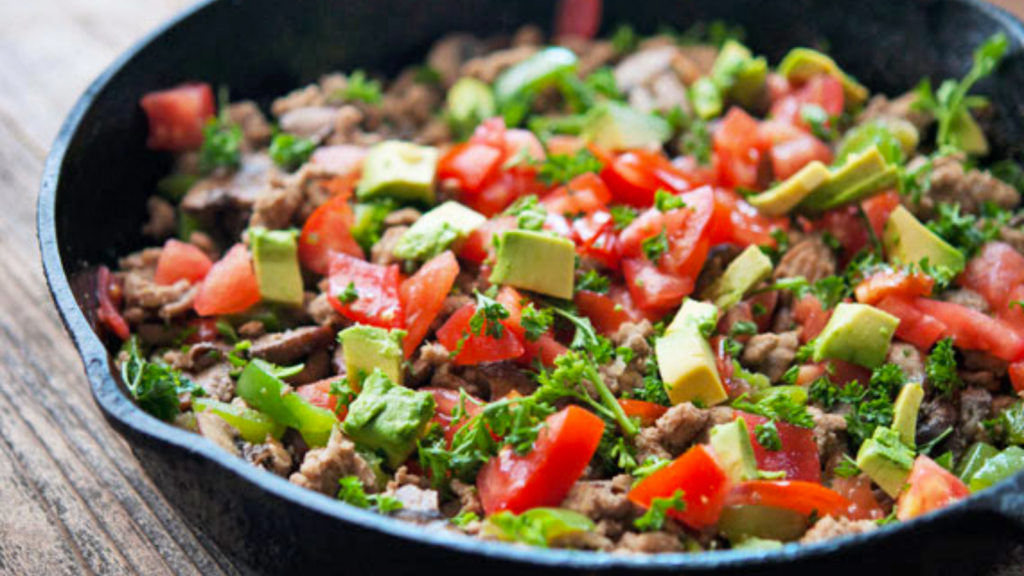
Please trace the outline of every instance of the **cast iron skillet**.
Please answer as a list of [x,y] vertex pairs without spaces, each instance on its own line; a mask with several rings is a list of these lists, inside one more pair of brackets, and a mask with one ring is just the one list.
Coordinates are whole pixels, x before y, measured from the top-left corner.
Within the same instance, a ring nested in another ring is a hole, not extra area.
[[[167,158],[145,150],[145,118],[136,103],[143,93],[193,79],[230,86],[233,97],[267,101],[328,71],[363,68],[387,74],[421,58],[432,41],[449,31],[507,32],[526,22],[549,23],[551,1],[461,0],[207,0],[165,25],[119,59],[92,84],[74,107],[56,140],[44,171],[37,221],[43,261],[53,298],[80,352],[96,400],[108,421],[122,434],[164,495],[248,571],[303,573],[436,570],[485,573],[570,571],[591,573],[636,569],[699,573],[723,570],[754,574],[792,574],[794,569],[811,566],[835,572],[954,569],[961,574],[997,555],[1024,526],[1024,474],[937,513],[870,533],[809,546],[790,546],[773,553],[730,551],[691,555],[624,556],[530,549],[486,542],[419,527],[358,510],[254,468],[200,438],[152,418],[134,405],[116,376],[108,348],[94,330],[92,286],[88,266],[108,262],[145,244],[139,233],[146,197],[169,167]],[[959,78],[968,67],[972,48],[997,30],[1010,36],[1011,54],[994,78],[980,86],[995,104],[992,138],[996,157],[1018,150],[1024,138],[1024,98],[1017,93],[1024,84],[1024,27],[1006,13],[976,0],[877,2],[716,0],[712,1],[605,0],[605,28],[627,21],[647,33],[666,23],[682,28],[698,20],[723,19],[745,26],[749,45],[775,63],[790,46],[827,43],[839,62],[869,87],[892,94],[906,90],[922,76]]]

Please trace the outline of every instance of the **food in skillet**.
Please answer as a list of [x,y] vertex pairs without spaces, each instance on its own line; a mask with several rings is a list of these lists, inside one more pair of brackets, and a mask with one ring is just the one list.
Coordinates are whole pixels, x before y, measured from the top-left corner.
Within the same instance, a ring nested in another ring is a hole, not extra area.
[[742,44],[740,31],[718,25],[641,38],[624,26],[609,40],[558,37],[550,47],[533,26],[506,38],[445,37],[422,63],[385,84],[361,71],[331,75],[272,102],[268,116],[253,102],[216,103],[210,85],[188,84],[144,96],[151,149],[175,153],[175,171],[159,183],[145,232],[162,243],[122,259],[115,273],[101,267],[99,319],[111,337],[125,341],[119,358],[125,383],[142,408],[300,486],[401,519],[487,538],[545,546],[648,553],[777,546],[863,532],[942,508],[1024,468],[1024,297],[1024,238],[1019,211],[1021,171],[1011,162],[988,163],[982,101],[970,89],[995,69],[1008,44],[1000,35],[979,46],[967,77],[919,87],[896,100],[873,95],[821,51],[796,47],[774,66]]

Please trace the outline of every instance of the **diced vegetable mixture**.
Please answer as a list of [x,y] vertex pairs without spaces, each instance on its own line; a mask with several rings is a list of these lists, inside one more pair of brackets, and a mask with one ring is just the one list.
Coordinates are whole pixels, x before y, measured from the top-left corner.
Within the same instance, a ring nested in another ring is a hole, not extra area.
[[528,25],[509,37],[446,36],[417,64],[389,81],[358,69],[330,75],[271,102],[230,101],[226,89],[195,82],[148,94],[140,102],[149,122],[148,148],[173,155],[177,164],[148,201],[150,247],[97,270],[97,320],[111,342],[121,342],[122,379],[142,409],[296,484],[396,518],[484,538],[536,546],[639,553],[776,547],[866,531],[940,509],[1024,469],[1024,214],[1020,208],[1024,171],[1010,159],[991,159],[984,127],[992,118],[974,85],[996,71],[1009,43],[999,34],[978,47],[963,79],[925,79],[903,97],[873,95],[824,51],[796,46],[778,63],[757,55],[737,28],[718,22],[646,37],[624,25],[609,38],[594,38],[594,14],[572,14],[571,2],[553,39]]

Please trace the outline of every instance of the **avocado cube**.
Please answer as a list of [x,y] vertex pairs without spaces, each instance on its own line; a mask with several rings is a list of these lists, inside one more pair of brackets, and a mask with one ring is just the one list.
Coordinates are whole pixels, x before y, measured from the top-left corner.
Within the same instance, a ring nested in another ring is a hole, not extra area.
[[873,369],[884,363],[892,338],[899,323],[899,319],[881,310],[865,304],[840,303],[818,337],[813,356],[815,363],[830,359],[836,359],[854,363]]
[[841,82],[847,107],[859,105],[867,100],[869,94],[868,90],[843,71],[832,58],[813,49],[800,47],[791,49],[780,63],[777,72],[796,84],[804,83],[814,76],[823,73],[831,75]]
[[913,382],[903,386],[894,404],[894,419],[891,427],[898,432],[902,442],[911,448],[915,447],[916,427],[918,412],[924,396],[923,386],[919,383]]
[[419,392],[394,384],[381,370],[376,370],[364,380],[361,392],[349,406],[347,416],[342,426],[343,432],[359,445],[385,453],[389,466],[396,468],[404,462],[413,451],[428,422],[434,415],[435,403],[431,394],[427,392]]
[[402,364],[404,359],[402,341],[406,333],[402,330],[387,330],[379,327],[364,325],[354,325],[338,333],[338,341],[342,346],[346,369],[350,384],[354,388],[360,373],[369,374],[378,369],[394,382],[401,384],[403,379],[403,368]]
[[757,479],[757,462],[745,419],[739,418],[731,422],[714,426],[709,433],[710,442],[719,463],[733,482],[737,484],[741,482]]
[[511,230],[503,233],[499,238],[496,253],[496,261],[489,279],[492,284],[505,284],[563,299],[572,299],[574,292],[575,248],[573,241],[547,233],[524,230]]
[[762,213],[771,216],[781,216],[786,214],[800,203],[820,186],[827,182],[831,174],[828,168],[821,161],[812,161],[787,179],[764,192],[748,198],[748,202],[755,207]]
[[672,321],[667,327],[665,331],[666,335],[676,331],[686,326],[691,326],[697,328],[700,333],[702,327],[709,326],[711,330],[717,325],[719,312],[718,308],[713,304],[686,298]]
[[724,94],[733,101],[747,108],[754,107],[764,94],[768,68],[767,61],[762,57],[754,57],[749,48],[734,40],[728,40],[722,47],[712,67],[711,78]]
[[298,306],[303,305],[303,283],[298,259],[297,244],[297,232],[293,230],[268,230],[261,227],[249,229],[249,238],[252,246],[254,265],[260,296],[263,301]]
[[672,130],[668,122],[659,116],[641,111],[622,103],[611,101],[604,101],[594,106],[585,116],[580,134],[583,140],[607,149],[618,150],[641,148],[663,144],[672,136]]
[[921,223],[904,206],[898,206],[890,215],[885,225],[882,239],[886,252],[891,262],[906,264],[919,264],[925,257],[932,266],[945,266],[955,273],[963,271],[966,260],[963,254]]
[[458,133],[467,135],[483,120],[491,117],[498,113],[493,93],[489,85],[475,78],[469,77],[462,77],[449,89],[446,103],[448,120]]
[[365,200],[379,198],[393,198],[401,202],[431,204],[434,200],[434,191],[433,186],[438,158],[437,148],[416,145],[408,142],[387,141],[376,145],[371,149],[364,160],[362,176],[356,188],[356,195],[359,200]]
[[689,100],[694,111],[700,119],[709,120],[717,117],[722,114],[724,107],[724,101],[722,92],[716,83],[710,77],[701,77],[690,86],[688,93]]
[[679,329],[660,338],[655,342],[655,347],[659,371],[669,398],[673,405],[685,402],[701,401],[709,407],[727,400],[728,396],[718,372],[715,354],[708,343],[695,326],[685,325]]
[[986,156],[989,152],[989,144],[982,129],[968,110],[963,110],[950,122],[950,131],[952,139],[958,147],[968,154],[974,156]]
[[799,206],[805,210],[818,211],[830,209],[845,203],[857,201],[878,190],[896,185],[896,168],[890,165],[875,145],[858,154],[853,155],[841,166],[831,171],[828,180],[816,188]]
[[879,426],[875,430],[872,438],[865,441],[858,452],[856,460],[857,466],[888,494],[895,498],[903,488],[910,474],[914,460],[914,451],[900,441],[898,433],[891,429]]
[[564,75],[574,73],[578,62],[577,56],[569,49],[562,47],[549,47],[537,52],[525,60],[505,70],[495,81],[494,91],[499,107],[521,97],[534,95],[544,88],[555,83]]
[[356,203],[354,207],[354,222],[351,227],[350,231],[353,237],[368,254],[381,237],[384,219],[392,212],[398,208],[398,203],[392,199],[382,199],[377,201]]
[[919,142],[919,133],[916,127],[908,121],[893,117],[882,117],[859,124],[850,129],[843,137],[838,146],[835,158],[835,163],[840,165],[844,164],[847,158],[852,155],[863,152],[872,146],[876,146],[889,163],[895,163],[912,154],[916,149]]
[[727,310],[741,301],[744,295],[770,276],[774,267],[771,260],[757,245],[751,245],[730,263],[722,275],[703,292],[702,298],[712,301],[719,310]]
[[448,201],[423,215],[402,235],[392,253],[399,259],[425,261],[443,252],[456,243],[465,239],[474,230],[486,222],[487,218],[481,214],[454,201]]

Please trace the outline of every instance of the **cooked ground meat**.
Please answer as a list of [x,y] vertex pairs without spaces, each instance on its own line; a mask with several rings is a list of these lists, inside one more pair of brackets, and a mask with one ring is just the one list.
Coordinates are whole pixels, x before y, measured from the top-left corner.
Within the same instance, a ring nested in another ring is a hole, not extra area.
[[251,463],[285,478],[291,472],[293,465],[293,459],[291,455],[278,440],[268,436],[265,443],[255,445],[247,443],[242,447],[242,456]]
[[292,483],[334,497],[339,489],[339,480],[344,477],[351,476],[357,477],[368,492],[376,491],[377,479],[370,465],[355,451],[355,445],[336,428],[332,434],[326,447],[310,450],[306,455],[298,471],[289,478]]
[[307,326],[281,332],[268,334],[253,341],[249,352],[253,357],[260,358],[272,363],[282,365],[296,362],[315,351],[325,349],[331,346],[335,339],[334,331],[330,327],[322,326]]
[[794,244],[785,254],[773,272],[773,279],[785,278],[803,277],[809,282],[815,282],[836,273],[837,265],[832,251],[818,235],[809,235],[802,240]]
[[577,482],[563,501],[560,507],[580,513],[597,522],[608,520],[621,523],[628,522],[642,514],[642,510],[626,498],[632,483],[632,478],[627,475],[620,475],[610,480],[582,480]]
[[636,440],[638,448],[643,457],[649,454],[663,456],[668,455],[674,457],[685,451],[708,426],[710,415],[709,410],[697,408],[691,403],[685,402],[674,406],[658,419],[653,426],[644,428]]
[[476,78],[485,82],[494,82],[501,73],[512,66],[525,60],[534,54],[539,49],[535,46],[520,46],[493,52],[487,55],[468,60],[461,66],[460,75]]
[[846,436],[847,422],[844,416],[821,411],[821,410],[812,406],[807,409],[815,421],[814,436],[818,446],[820,460],[825,466],[830,468],[846,453]]
[[161,240],[174,234],[177,228],[177,221],[175,209],[171,203],[157,196],[152,196],[147,201],[147,211],[149,215],[148,221],[143,225],[142,232],[147,236],[154,239]]
[[1009,367],[1009,363],[982,351],[972,350],[962,350],[963,361],[960,365],[959,373],[962,379],[967,385],[981,387],[993,391],[999,390],[1003,383]]
[[916,443],[926,443],[932,440],[956,424],[958,417],[957,410],[952,401],[942,396],[937,396],[923,402],[919,413],[916,439]]
[[878,528],[878,524],[872,520],[850,520],[844,517],[835,518],[830,515],[817,521],[805,534],[801,539],[800,543],[814,543],[842,536],[866,533]]
[[957,156],[945,156],[934,161],[930,179],[930,187],[919,203],[908,206],[919,218],[930,218],[935,215],[938,203],[954,203],[959,205],[962,213],[978,214],[985,203],[990,202],[1001,208],[1013,208],[1020,204],[1021,198],[1016,189],[985,171],[970,169],[965,171],[962,158]]
[[895,118],[905,120],[911,123],[920,131],[926,129],[934,120],[931,114],[913,109],[912,104],[917,98],[917,94],[912,91],[891,100],[883,94],[872,97],[857,119],[857,124],[880,118]]
[[214,365],[200,370],[193,375],[193,381],[201,387],[209,397],[220,401],[227,402],[234,396],[235,388],[235,381],[231,376],[232,368],[230,364],[225,361],[221,361]]
[[992,417],[992,396],[987,390],[980,388],[966,388],[960,392],[959,425],[956,432],[963,435],[968,442],[985,441],[989,440],[988,435],[981,423]]
[[677,535],[662,531],[641,533],[631,532],[624,534],[617,547],[615,552],[640,553],[681,552],[684,548]]
[[800,344],[797,330],[779,334],[771,333],[758,334],[751,337],[744,348],[741,359],[743,363],[768,376],[772,382],[778,382],[792,364]]
[[886,360],[889,363],[893,363],[900,367],[909,382],[924,382],[925,378],[925,365],[921,354],[917,348],[910,344],[899,342],[894,342],[890,347]]
[[985,314],[989,314],[989,305],[982,295],[972,290],[965,288],[961,288],[944,291],[941,296],[942,300],[967,307]]
[[272,128],[264,115],[256,103],[251,101],[239,101],[228,106],[227,113],[229,120],[241,128],[245,146],[247,151],[256,150],[268,143],[272,135]]
[[409,228],[406,226],[394,226],[386,230],[381,238],[373,247],[371,253],[371,261],[376,264],[383,265],[388,265],[399,262],[399,259],[395,257],[393,253],[395,248],[403,235]]

